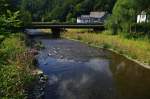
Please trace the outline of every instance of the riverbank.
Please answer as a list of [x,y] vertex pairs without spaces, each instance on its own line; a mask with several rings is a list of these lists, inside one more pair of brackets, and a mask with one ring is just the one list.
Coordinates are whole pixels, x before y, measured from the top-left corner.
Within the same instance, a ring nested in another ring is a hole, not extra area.
[[78,40],[91,45],[97,46],[103,48],[109,49],[119,53],[135,61],[136,62],[141,64],[145,66],[143,67],[149,68],[150,62],[150,42],[147,40],[142,40],[128,39],[123,36],[119,35],[109,35],[111,34],[104,32],[106,33],[96,33],[90,32],[92,33],[82,30],[76,30],[70,29],[72,30],[69,30],[62,35],[62,37],[70,39]]
[[9,34],[11,33],[1,33],[0,36],[1,36],[0,49],[0,76],[0,98],[4,98],[6,99],[10,98],[17,99],[21,99],[26,98],[26,87],[27,89],[29,85],[35,78],[34,74],[33,76],[33,71],[35,68],[33,64],[34,64],[34,56],[28,49],[25,44],[25,38],[23,34],[19,33]]

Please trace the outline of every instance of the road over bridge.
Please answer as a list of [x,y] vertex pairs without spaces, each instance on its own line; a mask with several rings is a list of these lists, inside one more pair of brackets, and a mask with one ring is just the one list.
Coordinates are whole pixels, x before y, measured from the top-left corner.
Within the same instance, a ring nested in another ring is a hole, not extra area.
[[104,27],[103,23],[95,24],[76,24],[62,23],[57,23],[43,22],[32,22],[32,24],[23,28],[28,29],[51,29],[52,31],[52,35],[57,38],[58,37],[60,36],[60,33],[62,29],[67,29],[71,28],[76,29],[77,28],[78,29],[82,28],[80,29],[88,29],[99,30],[103,30],[104,28]]

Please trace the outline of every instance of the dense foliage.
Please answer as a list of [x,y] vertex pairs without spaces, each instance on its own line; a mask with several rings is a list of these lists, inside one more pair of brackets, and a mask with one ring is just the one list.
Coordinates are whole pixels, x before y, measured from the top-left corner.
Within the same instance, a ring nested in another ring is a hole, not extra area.
[[17,4],[18,6],[17,2],[14,2],[18,0],[0,0],[0,16],[1,14],[0,19],[0,31],[4,31],[2,32],[6,31],[10,31],[12,28],[19,27],[21,25],[21,21],[19,19],[20,15],[20,11],[17,11],[20,9],[17,9]]
[[9,10],[7,10],[7,13],[0,16],[0,28],[1,26],[0,31],[4,31],[2,32],[6,31],[5,32],[7,31],[11,31],[13,27],[14,28],[20,27],[21,23],[22,22],[18,19],[19,15],[19,11],[13,13]]
[[7,12],[7,10],[16,11],[18,7],[18,5],[20,0],[0,0],[0,14],[8,13]]
[[115,0],[22,0],[21,5],[21,9],[22,13],[26,15],[27,16],[32,16],[33,21],[66,21],[72,22],[76,17],[82,14],[87,14],[91,11],[107,11],[111,13],[113,6],[115,2]]

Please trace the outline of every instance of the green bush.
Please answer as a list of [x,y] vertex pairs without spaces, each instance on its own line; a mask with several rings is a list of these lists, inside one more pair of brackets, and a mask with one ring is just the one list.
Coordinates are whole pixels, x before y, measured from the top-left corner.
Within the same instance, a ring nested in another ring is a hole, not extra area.
[[19,43],[20,40],[16,37],[14,36],[7,38],[1,43],[1,49],[5,52],[5,56],[7,57],[11,57],[14,58],[17,52],[18,53],[19,53],[25,50],[25,48],[22,43]]
[[150,23],[138,23],[140,24],[135,24],[133,28],[137,29],[136,30],[136,32],[143,32],[149,35],[150,35],[149,32],[150,34]]
[[0,31],[8,31],[9,30],[10,31],[12,29],[20,27],[20,26],[22,22],[19,20],[18,19],[19,15],[19,11],[12,13],[11,11],[7,10],[7,14],[3,15],[0,16]]

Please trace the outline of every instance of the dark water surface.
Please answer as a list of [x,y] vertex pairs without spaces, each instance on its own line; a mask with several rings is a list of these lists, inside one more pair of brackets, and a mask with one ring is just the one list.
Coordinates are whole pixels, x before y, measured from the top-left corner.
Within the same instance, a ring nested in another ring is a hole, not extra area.
[[48,84],[46,87],[45,92],[45,98],[43,99],[150,99],[150,70],[146,69],[139,65],[121,56],[109,51],[101,49],[89,47],[88,45],[81,43],[73,41],[62,39],[53,40],[44,38],[35,38],[36,41],[41,41],[42,43],[45,47],[45,49],[41,50],[38,56],[37,55],[38,64],[39,68],[44,71],[45,74],[48,75],[49,79]]

